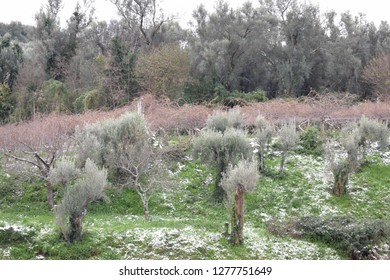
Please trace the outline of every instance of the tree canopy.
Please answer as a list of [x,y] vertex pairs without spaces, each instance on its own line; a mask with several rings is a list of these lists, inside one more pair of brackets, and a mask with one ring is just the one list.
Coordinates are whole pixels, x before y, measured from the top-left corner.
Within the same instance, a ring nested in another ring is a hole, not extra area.
[[117,1],[110,0],[108,4],[116,5],[119,19],[108,22],[98,22],[94,17],[93,1],[83,1],[76,5],[65,26],[60,25],[58,15],[64,3],[60,0],[48,0],[47,4],[35,13],[36,25],[32,27],[15,22],[9,24],[0,23],[0,83],[2,84],[0,122],[28,119],[35,113],[50,113],[35,104],[42,104],[45,81],[54,80],[62,82],[68,93],[66,97],[67,111],[77,113],[87,109],[114,108],[125,104],[146,91],[157,96],[185,102],[201,102],[213,100],[221,100],[221,96],[246,96],[261,91],[264,98],[304,96],[311,92],[348,92],[364,98],[389,99],[389,78],[387,58],[390,54],[390,24],[383,20],[378,26],[367,20],[364,14],[354,15],[347,11],[339,14],[333,11],[322,11],[314,4],[296,0],[262,0],[257,3],[248,2],[236,8],[231,7],[226,1],[217,1],[214,10],[207,10],[202,4],[194,12],[191,26],[185,29],[177,22],[175,17],[162,9],[158,0]]

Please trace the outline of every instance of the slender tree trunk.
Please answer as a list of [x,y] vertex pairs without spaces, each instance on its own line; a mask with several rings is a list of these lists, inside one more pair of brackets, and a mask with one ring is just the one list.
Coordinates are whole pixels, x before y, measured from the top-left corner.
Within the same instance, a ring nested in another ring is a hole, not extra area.
[[280,165],[279,172],[283,172],[284,168],[285,161],[287,156],[287,152],[286,151],[282,151],[281,157],[281,161]]
[[320,120],[320,127],[321,135],[324,135],[325,133],[325,118],[323,115]]
[[220,185],[221,180],[226,168],[224,160],[222,160],[220,159],[217,164],[217,170],[215,188],[213,193],[213,197],[216,203],[222,203],[225,195],[225,191],[223,189]]
[[264,148],[260,146],[259,149],[258,154],[259,164],[258,168],[259,172],[261,172],[265,170],[265,166],[264,157],[265,150]]
[[362,149],[363,147],[362,158],[364,162],[366,160],[367,152],[367,142],[364,140],[362,140]]
[[50,181],[48,180],[46,180],[47,191],[47,195],[48,205],[50,210],[53,209],[54,205],[54,194],[53,187]]
[[238,184],[234,198],[234,202],[232,214],[232,223],[231,240],[232,244],[236,245],[240,245],[243,244],[243,238],[244,216],[244,190],[243,186],[239,185]]
[[150,219],[149,204],[148,195],[147,197],[147,192],[139,192],[139,194],[143,203],[144,213],[144,215],[145,221],[149,221]]

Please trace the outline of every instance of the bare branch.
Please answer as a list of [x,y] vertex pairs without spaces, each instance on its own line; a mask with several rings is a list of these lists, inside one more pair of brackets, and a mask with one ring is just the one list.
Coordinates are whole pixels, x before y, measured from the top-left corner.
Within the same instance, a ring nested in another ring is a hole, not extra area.
[[18,157],[8,153],[5,154],[5,155],[10,158],[12,158],[18,161],[24,162],[32,165],[40,169],[41,169],[41,166],[34,162],[30,160],[23,158]]

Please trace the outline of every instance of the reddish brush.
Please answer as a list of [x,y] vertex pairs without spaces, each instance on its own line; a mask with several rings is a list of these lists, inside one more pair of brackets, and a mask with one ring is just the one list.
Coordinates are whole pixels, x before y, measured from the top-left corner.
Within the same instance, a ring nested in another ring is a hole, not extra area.
[[[148,93],[127,106],[110,111],[90,111],[83,114],[73,115],[67,115],[53,114],[23,123],[0,126],[0,148],[15,149],[25,144],[38,149],[43,146],[51,146],[57,144],[73,134],[77,126],[81,127],[88,123],[93,123],[107,119],[118,117],[127,111],[134,111],[141,104],[142,110],[151,129],[157,131],[187,133],[203,128],[208,115],[212,113],[213,109],[203,105],[190,105],[178,106],[168,100],[158,100]],[[249,127],[254,125],[256,117],[260,114],[272,122],[278,122],[292,120],[297,122],[310,121],[319,121],[324,118],[336,120],[351,120],[359,118],[363,115],[367,117],[388,120],[390,116],[390,103],[380,102],[367,102],[352,104],[346,101],[335,98],[321,99],[323,100],[313,100],[307,99],[302,102],[295,100],[275,100],[263,103],[254,103],[240,108],[244,118],[244,124]]]

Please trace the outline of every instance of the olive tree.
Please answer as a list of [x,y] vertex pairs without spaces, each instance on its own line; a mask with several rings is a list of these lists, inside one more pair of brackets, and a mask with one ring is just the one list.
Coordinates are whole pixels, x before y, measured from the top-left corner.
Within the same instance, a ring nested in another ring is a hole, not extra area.
[[163,150],[158,147],[154,147],[150,140],[136,143],[127,146],[127,147],[119,156],[116,163],[121,172],[123,185],[131,188],[135,190],[139,196],[142,202],[144,211],[144,216],[146,221],[150,220],[149,200],[152,194],[157,190],[162,188],[167,189],[171,187],[171,183],[169,179],[168,171],[162,159],[163,154]]
[[120,117],[115,119],[111,119],[93,124],[87,124],[83,129],[78,128],[75,137],[76,141],[77,157],[78,166],[83,166],[88,157],[92,159],[98,164],[110,168],[116,168],[117,164],[116,161],[119,157],[126,149],[128,145],[145,142],[149,137],[149,131],[148,131],[145,119],[140,115],[134,112],[124,114]]
[[[33,146],[26,143],[21,143],[20,147],[16,148],[9,149],[6,147],[2,148],[5,150],[5,156],[9,159],[11,159],[18,163],[17,165],[23,170],[22,173],[27,173],[27,177],[34,177],[42,179],[45,184],[47,191],[47,198],[48,206],[50,210],[54,207],[54,189],[52,184],[49,179],[49,175],[55,164],[56,160],[61,153],[61,147],[58,142],[53,145],[39,145]],[[58,140],[63,138],[59,137]]]
[[110,0],[116,7],[119,14],[127,26],[129,30],[133,32],[133,36],[136,38],[141,37],[147,47],[152,46],[157,35],[160,31],[164,23],[172,22],[173,16],[165,15],[160,6],[160,1],[156,0]]
[[[389,133],[386,125],[378,120],[370,119],[363,117],[358,121],[360,122],[349,124],[342,129],[339,141],[343,150],[340,152],[328,145],[328,159],[330,163],[330,169],[334,176],[333,193],[338,196],[340,196],[346,193],[348,181],[350,174],[357,170],[367,155],[367,146],[372,142],[377,142],[382,150],[388,146],[388,141]],[[344,152],[346,156],[343,155]]]
[[206,127],[209,129],[217,131],[224,133],[227,128],[240,128],[242,125],[242,118],[243,118],[241,113],[240,110],[236,109],[232,109],[228,111],[223,111],[217,110],[212,113],[213,114],[209,116],[206,121]]
[[78,131],[76,136],[78,151],[78,165],[82,167],[86,159],[91,156],[100,164],[108,168],[112,173],[118,184],[135,190],[141,198],[144,208],[145,220],[149,220],[149,200],[152,193],[159,188],[167,188],[171,186],[163,160],[163,150],[159,145],[155,145],[157,141],[149,129],[143,116],[137,113],[127,113],[119,118],[88,126],[83,131]]
[[[79,178],[76,179],[74,183],[67,183],[63,199],[60,204],[55,207],[56,223],[60,227],[62,238],[69,243],[82,240],[82,222],[87,210],[88,205],[93,202],[104,199],[105,197],[104,191],[108,185],[107,178],[107,171],[104,169],[99,169],[93,161],[89,159],[87,159],[85,166],[81,172]],[[51,174],[54,181],[62,180],[63,177],[61,172],[56,172],[55,168]],[[75,167],[71,173],[77,174],[78,172]]]
[[367,153],[367,147],[369,143],[376,142],[378,143],[380,148],[383,149],[387,147],[389,143],[388,144],[389,138],[389,131],[386,124],[378,120],[374,119],[370,119],[363,116],[358,123],[358,129],[360,136],[360,144],[363,149],[363,161],[366,157]]
[[[347,191],[347,187],[350,175],[358,168],[360,164],[359,147],[359,133],[357,129],[350,126],[343,128],[341,136],[338,142],[334,141],[329,141],[326,148],[326,156],[329,163],[329,168],[333,175],[334,183],[333,181],[332,193],[337,196],[343,196]],[[339,145],[339,144],[341,144],[341,151]]]
[[225,172],[221,181],[221,185],[227,194],[229,207],[231,207],[231,242],[235,245],[241,245],[243,242],[244,214],[244,194],[253,190],[254,189],[259,178],[255,162],[247,160],[240,160],[236,166],[230,165],[226,173]]
[[225,194],[223,189],[220,185],[221,180],[229,165],[230,164],[236,164],[240,159],[249,157],[251,148],[245,133],[241,130],[232,128],[228,128],[224,133],[212,130],[204,130],[198,137],[194,139],[194,157],[212,165],[216,168],[216,174],[215,187],[213,197],[219,203],[223,201]]
[[259,172],[264,171],[265,169],[265,155],[267,144],[269,144],[274,133],[274,129],[272,125],[268,123],[264,117],[260,115],[256,118],[255,122],[256,130],[256,140],[258,149],[257,153],[259,162],[258,166]]
[[277,133],[278,137],[278,143],[281,150],[281,161],[280,165],[279,172],[282,172],[284,169],[284,165],[289,152],[294,149],[295,149],[299,142],[299,136],[296,130],[296,126],[295,122],[289,122],[287,123],[283,123],[279,129]]
[[80,169],[76,168],[75,163],[74,161],[65,159],[60,159],[62,160],[57,161],[54,168],[51,169],[48,176],[48,180],[53,184],[58,184],[64,187],[65,187],[71,182],[75,179],[79,177],[80,173]]

